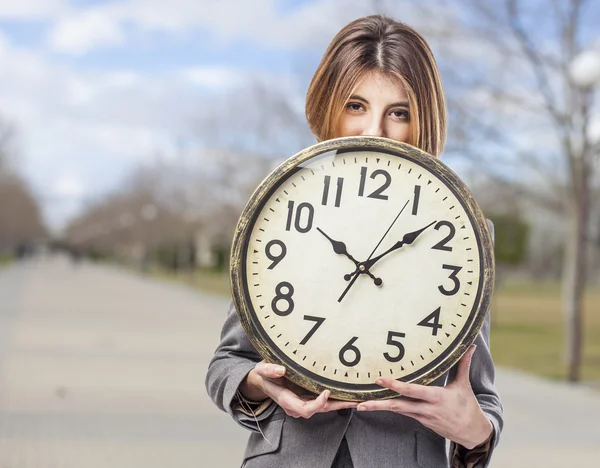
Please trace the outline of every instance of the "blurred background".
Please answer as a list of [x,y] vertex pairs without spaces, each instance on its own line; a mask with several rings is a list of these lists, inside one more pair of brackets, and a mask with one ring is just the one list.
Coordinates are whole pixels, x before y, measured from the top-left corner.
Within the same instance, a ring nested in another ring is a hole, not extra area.
[[237,219],[253,188],[281,161],[315,142],[304,122],[305,91],[328,43],[344,24],[366,14],[385,13],[414,27],[429,41],[442,72],[450,114],[449,141],[443,159],[467,184],[496,228],[497,282],[492,311],[492,353],[498,368],[498,384],[506,409],[506,428],[492,466],[593,466],[600,455],[600,186],[600,2],[593,0],[423,0],[419,2],[396,0],[170,0],[0,0],[0,467],[239,467],[247,434],[211,405],[202,384],[230,300],[227,276],[230,244]]

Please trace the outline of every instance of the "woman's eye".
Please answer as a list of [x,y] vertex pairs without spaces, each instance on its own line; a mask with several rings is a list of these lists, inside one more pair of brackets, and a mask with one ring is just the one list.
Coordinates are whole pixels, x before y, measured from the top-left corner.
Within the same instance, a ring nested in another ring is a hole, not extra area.
[[391,114],[396,118],[400,120],[409,120],[410,116],[408,110],[398,109],[396,110],[391,111]]
[[358,111],[362,110],[362,104],[354,102],[352,102],[347,104],[346,108],[351,111]]

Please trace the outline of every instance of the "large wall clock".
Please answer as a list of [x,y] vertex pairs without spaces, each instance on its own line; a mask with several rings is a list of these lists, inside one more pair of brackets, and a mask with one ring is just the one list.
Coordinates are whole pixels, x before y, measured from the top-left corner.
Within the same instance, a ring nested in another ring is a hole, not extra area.
[[251,197],[240,218],[233,241],[230,270],[233,299],[242,324],[253,345],[266,360],[286,366],[288,379],[314,393],[329,389],[333,398],[355,400],[392,397],[396,394],[373,383],[381,376],[427,385],[455,364],[474,340],[487,315],[494,278],[493,246],[486,220],[466,185],[445,164],[413,146],[378,137],[346,137],[315,144],[285,161],[262,182]]

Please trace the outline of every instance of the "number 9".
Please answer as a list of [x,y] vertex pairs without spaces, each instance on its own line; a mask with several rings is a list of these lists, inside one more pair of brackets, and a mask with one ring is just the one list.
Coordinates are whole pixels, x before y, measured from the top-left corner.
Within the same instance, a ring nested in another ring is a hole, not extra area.
[[[274,262],[267,269],[272,269],[286,256],[287,250],[286,246],[282,241],[278,240],[272,240],[266,245],[265,249],[265,253],[268,259]],[[274,255],[272,252],[272,247],[277,244],[281,249],[278,255]]]

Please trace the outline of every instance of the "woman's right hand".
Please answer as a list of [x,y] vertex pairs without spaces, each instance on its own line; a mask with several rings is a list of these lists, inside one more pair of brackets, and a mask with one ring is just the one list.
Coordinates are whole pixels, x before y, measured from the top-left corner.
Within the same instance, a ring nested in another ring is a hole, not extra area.
[[311,418],[314,414],[348,408],[355,408],[359,402],[329,400],[329,390],[323,391],[317,398],[304,394],[305,390],[284,378],[285,372],[285,367],[268,363],[263,360],[254,367],[240,386],[240,392],[249,400],[258,401],[270,398],[276,402],[289,416],[296,418]]

